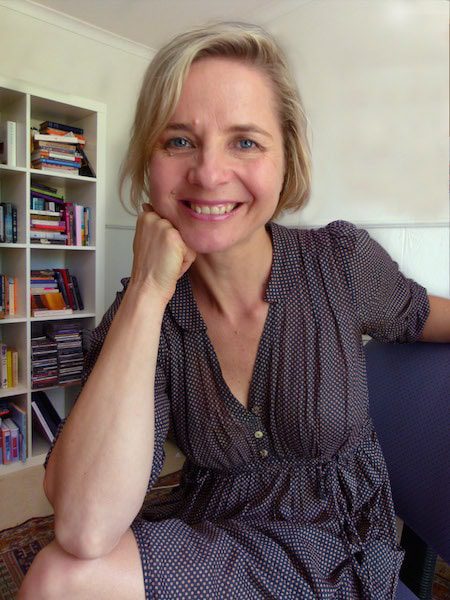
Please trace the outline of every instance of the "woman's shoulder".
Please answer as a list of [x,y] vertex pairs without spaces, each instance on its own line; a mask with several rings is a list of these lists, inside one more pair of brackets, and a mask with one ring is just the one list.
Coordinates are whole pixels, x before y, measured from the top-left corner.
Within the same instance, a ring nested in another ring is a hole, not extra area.
[[344,220],[335,220],[323,226],[315,228],[294,227],[290,227],[278,224],[274,225],[276,229],[278,236],[287,239],[295,240],[303,251],[318,252],[322,253],[327,248],[333,249],[340,248],[344,248],[349,250],[353,250],[364,231],[351,222]]

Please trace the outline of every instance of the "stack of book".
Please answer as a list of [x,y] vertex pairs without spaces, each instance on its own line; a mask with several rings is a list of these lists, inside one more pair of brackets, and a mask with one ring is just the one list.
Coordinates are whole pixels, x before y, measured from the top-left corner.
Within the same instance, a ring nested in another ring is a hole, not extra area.
[[85,207],[73,202],[65,202],[63,194],[59,193],[57,189],[43,184],[32,182],[31,188],[30,219],[31,230],[30,235],[32,243],[69,245],[74,246],[88,246],[91,242],[90,227],[90,219],[91,213],[89,207]]
[[32,144],[31,164],[33,168],[55,172],[66,175],[67,174],[78,175],[82,164],[83,155],[79,152],[78,148],[81,148],[86,142],[83,129],[65,124],[48,121],[46,121],[40,124],[39,131],[32,129]]
[[48,338],[57,343],[58,371],[58,381],[59,385],[66,385],[80,383],[81,381],[83,366],[83,355],[81,329],[79,323],[72,322],[56,323],[48,323],[44,330]]
[[37,429],[42,433],[40,434],[51,443],[54,441],[59,425],[62,420],[47,395],[43,391],[32,393],[32,403],[33,419]]
[[8,464],[12,462],[17,462],[20,460],[25,463],[26,459],[26,411],[13,402],[5,401],[0,401],[0,464]]
[[18,384],[18,351],[14,348],[8,348],[7,344],[3,343],[0,343],[0,388],[4,389],[16,387]]
[[31,194],[30,205],[30,239],[32,243],[58,244],[67,245],[67,238],[66,225],[64,217],[64,208],[65,204],[63,195],[58,193],[57,188],[52,187],[32,181],[30,190]]
[[0,243],[17,243],[17,208],[11,202],[0,202]]
[[16,315],[17,299],[17,278],[1,274],[0,277],[0,319],[2,319]]
[[57,348],[57,343],[49,339],[45,336],[40,336],[31,339],[31,350],[32,388],[37,389],[43,387],[50,387],[58,385],[58,371]]
[[56,268],[54,269],[32,270],[30,283],[31,291],[31,304],[33,317],[39,317],[65,315],[73,314],[73,311],[85,310],[79,286],[77,277],[71,274],[68,268]]
[[30,283],[31,293],[31,308],[33,317],[68,315],[72,314],[73,310],[66,303],[63,295],[60,289],[53,269],[47,269],[45,270],[32,270]]

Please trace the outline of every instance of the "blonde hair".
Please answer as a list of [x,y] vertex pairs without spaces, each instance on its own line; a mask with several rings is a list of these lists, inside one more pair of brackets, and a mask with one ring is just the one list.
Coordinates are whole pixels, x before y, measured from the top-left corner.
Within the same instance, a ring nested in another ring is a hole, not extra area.
[[307,135],[307,119],[295,81],[291,74],[283,51],[270,34],[258,26],[236,22],[219,22],[195,28],[176,37],[158,51],[146,71],[137,104],[129,148],[120,173],[120,196],[122,201],[124,183],[129,178],[131,183],[129,204],[138,212],[142,202],[150,202],[148,167],[153,150],[159,137],[166,127],[175,109],[181,94],[182,88],[192,63],[206,57],[220,57],[236,59],[260,69],[271,81],[277,102],[284,143],[286,174],[274,218],[286,210],[297,210],[308,201],[311,190],[311,164],[310,151]]

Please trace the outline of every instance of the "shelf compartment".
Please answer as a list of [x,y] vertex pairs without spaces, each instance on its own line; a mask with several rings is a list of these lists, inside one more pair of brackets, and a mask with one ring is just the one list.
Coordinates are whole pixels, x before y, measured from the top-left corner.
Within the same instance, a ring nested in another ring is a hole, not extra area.
[[[21,393],[14,395],[10,393],[4,396],[2,395],[0,398],[2,401],[9,400],[21,409],[27,412],[27,397],[26,390]],[[2,475],[25,467],[25,464],[21,460],[8,464],[9,465],[0,464],[0,476]],[[31,438],[29,428],[29,420],[27,414],[26,435],[26,449],[27,459],[29,456],[29,441]],[[6,419],[11,417],[10,414]]]
[[[17,244],[25,244],[26,240],[26,225],[24,217],[26,213],[26,173],[18,170],[4,169],[0,169],[0,202],[8,202],[14,205],[17,210]],[[0,247],[4,247],[1,243]]]
[[6,344],[10,348],[15,348],[18,352],[18,385],[14,388],[7,388],[0,390],[3,394],[1,395],[17,394],[18,388],[27,384],[27,354],[26,331],[26,323],[10,323],[6,320],[0,320],[0,334],[1,342]]
[[15,314],[0,320],[0,324],[8,322],[9,318],[14,319],[22,319],[26,317],[26,308],[27,304],[26,293],[26,250],[20,248],[16,248],[15,245],[9,245],[6,247],[0,244],[0,274],[16,278],[16,303]]
[[51,121],[82,128],[86,138],[86,142],[83,148],[96,174],[97,172],[97,133],[98,129],[97,116],[97,112],[87,109],[60,102],[47,99],[32,95],[30,98],[31,102],[31,126],[39,129],[40,124],[45,121]]
[[33,247],[30,252],[31,270],[62,268],[67,268],[71,274],[76,276],[79,284],[80,291],[84,306],[84,311],[74,311],[74,317],[83,313],[94,313],[95,301],[95,252],[74,253],[66,250],[66,247],[56,250],[48,251],[47,249],[35,248]]
[[[65,202],[71,202],[81,205],[90,209],[90,247],[95,246],[96,240],[96,182],[91,178],[72,176],[66,176],[66,177],[50,175],[39,171],[31,170],[31,185],[35,182],[57,188],[59,194],[63,194]],[[86,248],[82,246],[71,246],[69,247]]]
[[27,102],[27,97],[24,93],[0,87],[0,122],[13,121],[16,123],[16,167],[26,168],[27,156],[28,138],[26,128]]
[[[39,390],[33,390],[31,392],[44,391],[58,414],[62,419],[68,416],[80,392],[80,386],[73,386],[50,388]],[[43,436],[36,424],[36,417],[32,415],[32,457],[38,457],[46,454],[50,447],[50,443],[48,439]],[[33,394],[30,399],[33,400]]]

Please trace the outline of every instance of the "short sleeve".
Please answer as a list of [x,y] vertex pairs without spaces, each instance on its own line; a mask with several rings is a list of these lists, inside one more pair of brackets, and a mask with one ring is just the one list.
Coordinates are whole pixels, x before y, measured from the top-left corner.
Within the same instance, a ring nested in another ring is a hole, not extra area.
[[366,334],[381,342],[409,343],[417,341],[421,335],[430,310],[426,289],[413,280],[406,277],[399,269],[398,263],[393,260],[380,244],[370,237],[367,231],[346,221],[335,221],[326,227],[331,237],[333,250],[341,264],[346,282],[350,290],[362,334]]
[[[166,391],[166,386],[164,372],[162,367],[164,350],[160,343],[155,380],[155,441],[152,468],[149,480],[148,491],[153,486],[157,479],[164,463],[165,456],[164,445],[169,425],[169,403]],[[106,312],[98,326],[88,334],[87,349],[84,356],[82,378],[81,384],[83,388],[91,373],[99,356],[110,327],[128,286],[129,278],[125,278],[121,280],[123,288],[120,292],[117,292],[115,300]],[[45,469],[57,440],[67,420],[67,416],[61,423],[58,429],[54,440],[47,454],[44,464]]]

